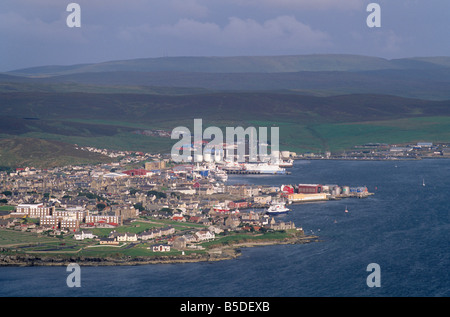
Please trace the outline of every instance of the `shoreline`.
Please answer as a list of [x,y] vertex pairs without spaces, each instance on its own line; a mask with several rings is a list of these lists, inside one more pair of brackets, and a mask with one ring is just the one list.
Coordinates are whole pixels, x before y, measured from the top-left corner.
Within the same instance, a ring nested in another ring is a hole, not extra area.
[[257,247],[274,245],[303,244],[315,242],[319,241],[319,237],[310,235],[279,240],[259,241],[247,241],[209,249],[206,253],[202,254],[157,256],[139,256],[133,257],[129,256],[119,257],[96,257],[72,256],[68,257],[54,256],[42,256],[30,254],[16,254],[12,255],[4,254],[0,254],[0,267],[21,267],[44,266],[66,266],[72,263],[75,263],[81,266],[130,266],[156,264],[171,264],[186,263],[211,262],[236,259],[241,255],[241,248]]

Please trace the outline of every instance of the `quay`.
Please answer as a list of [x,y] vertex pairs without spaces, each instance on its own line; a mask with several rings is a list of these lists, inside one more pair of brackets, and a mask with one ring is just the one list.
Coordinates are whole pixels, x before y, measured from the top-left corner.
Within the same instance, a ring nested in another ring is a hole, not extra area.
[[245,174],[249,175],[249,174],[268,175],[288,175],[292,173],[287,171],[285,172],[276,172],[272,173],[257,171],[248,170],[244,170],[222,169],[228,174]]

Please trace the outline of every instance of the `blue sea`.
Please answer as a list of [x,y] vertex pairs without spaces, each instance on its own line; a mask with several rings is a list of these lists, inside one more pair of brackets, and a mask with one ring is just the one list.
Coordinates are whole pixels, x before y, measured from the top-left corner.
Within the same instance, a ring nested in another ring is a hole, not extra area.
[[[320,236],[320,242],[298,245],[286,245],[244,248],[238,259],[215,262],[112,267],[81,267],[81,287],[67,287],[66,280],[69,274],[64,267],[0,267],[0,297],[31,297],[76,297],[80,296],[121,297],[448,297],[450,293],[450,223],[449,219],[450,203],[450,160],[427,160],[416,161],[328,161],[324,160],[296,161],[290,175],[269,176],[253,175],[232,175],[228,183],[241,183],[274,185],[306,183],[334,184],[352,186],[367,186],[375,195],[365,199],[352,198],[326,202],[291,205],[291,210],[288,214],[276,216],[279,220],[292,221],[307,232]],[[379,287],[369,287],[366,280],[372,272],[366,269],[371,262],[379,265]]]

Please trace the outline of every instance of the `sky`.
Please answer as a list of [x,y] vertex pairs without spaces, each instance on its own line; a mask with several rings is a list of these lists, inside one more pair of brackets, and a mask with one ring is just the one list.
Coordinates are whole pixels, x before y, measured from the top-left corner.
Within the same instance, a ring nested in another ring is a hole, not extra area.
[[[0,72],[45,65],[68,65],[140,58],[172,56],[230,56],[332,54],[352,54],[381,57],[389,59],[424,56],[450,56],[450,0],[445,0],[0,0]],[[377,3],[380,7],[381,26],[372,28],[367,26],[367,19],[370,14],[367,10],[368,3]],[[65,10],[72,1],[80,5],[80,27],[68,27],[66,19],[72,13]]]

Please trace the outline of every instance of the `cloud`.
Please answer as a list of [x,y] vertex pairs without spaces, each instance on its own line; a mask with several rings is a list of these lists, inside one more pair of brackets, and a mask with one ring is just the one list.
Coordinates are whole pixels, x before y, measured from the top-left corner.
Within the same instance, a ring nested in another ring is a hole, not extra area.
[[326,32],[315,30],[309,26],[299,21],[294,16],[279,16],[261,23],[252,19],[242,19],[235,17],[229,18],[228,23],[222,27],[215,23],[198,21],[191,19],[181,19],[176,24],[153,27],[145,25],[123,29],[118,36],[123,40],[155,40],[159,38],[165,38],[180,46],[193,47],[201,47],[212,52],[223,49],[228,52],[232,51],[239,52],[244,51],[252,53],[262,52],[301,51],[307,49],[328,47],[331,43],[330,38]]
[[171,8],[177,12],[181,13],[185,16],[195,17],[197,18],[201,17],[205,17],[209,14],[209,10],[206,6],[199,4],[197,0],[171,0],[169,3]]

